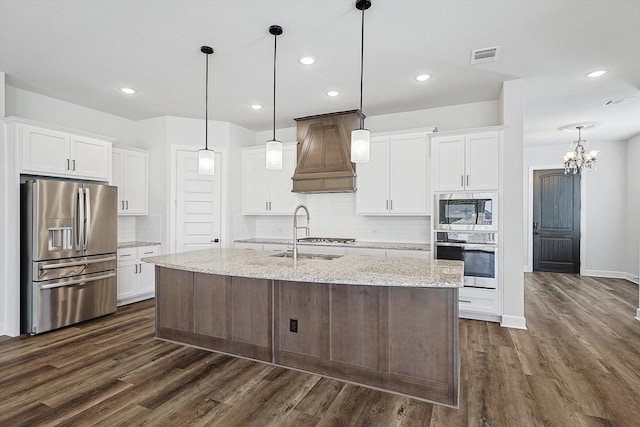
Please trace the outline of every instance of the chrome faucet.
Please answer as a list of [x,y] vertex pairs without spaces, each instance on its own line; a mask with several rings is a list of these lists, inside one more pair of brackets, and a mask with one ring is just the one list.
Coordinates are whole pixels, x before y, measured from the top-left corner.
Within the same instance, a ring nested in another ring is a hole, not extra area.
[[[298,256],[297,241],[297,230],[300,228],[304,228],[306,231],[306,236],[309,236],[310,229],[309,226],[309,221],[310,219],[309,212],[306,206],[301,204],[296,207],[294,211],[293,226],[293,261],[297,261]],[[302,227],[298,227],[297,218],[298,210],[302,208],[306,213],[306,226]]]

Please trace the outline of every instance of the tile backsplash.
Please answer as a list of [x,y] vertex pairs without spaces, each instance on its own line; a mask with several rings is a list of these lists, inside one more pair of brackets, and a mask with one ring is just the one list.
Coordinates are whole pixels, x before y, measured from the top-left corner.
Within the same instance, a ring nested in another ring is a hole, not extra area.
[[[430,217],[392,216],[363,216],[355,214],[355,193],[329,193],[327,194],[308,194],[305,203],[309,210],[310,216],[310,234],[313,236],[355,238],[360,241],[383,242],[429,243]],[[292,239],[292,215],[289,216],[260,216],[252,217],[255,221],[255,234],[248,237]],[[304,211],[299,216],[299,222],[303,221]]]
[[144,216],[118,216],[118,242],[137,241],[148,241],[161,242],[162,230],[162,219],[160,215],[148,215]]

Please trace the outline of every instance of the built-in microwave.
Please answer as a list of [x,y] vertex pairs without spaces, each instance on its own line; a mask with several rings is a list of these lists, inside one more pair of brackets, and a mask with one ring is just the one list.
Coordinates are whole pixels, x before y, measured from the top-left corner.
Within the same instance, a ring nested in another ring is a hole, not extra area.
[[440,193],[435,195],[434,212],[434,230],[457,231],[498,231],[498,193]]

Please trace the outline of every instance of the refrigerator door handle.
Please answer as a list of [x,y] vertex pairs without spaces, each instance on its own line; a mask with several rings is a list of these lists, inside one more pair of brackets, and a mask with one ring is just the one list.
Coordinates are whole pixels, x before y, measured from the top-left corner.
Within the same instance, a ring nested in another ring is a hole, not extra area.
[[99,280],[115,277],[117,273],[111,273],[103,275],[87,278],[72,280],[50,284],[40,285],[40,289],[43,290],[73,285],[86,283]]
[[80,261],[69,262],[65,263],[52,264],[42,265],[39,266],[39,270],[48,270],[75,266],[92,264],[104,262],[113,261],[117,259],[114,255],[110,257],[96,259]]
[[91,230],[91,203],[90,190],[87,188],[84,189],[85,195],[85,199],[86,223],[84,240],[83,249],[87,250],[89,245]]
[[83,189],[81,188],[77,190],[76,203],[76,216],[75,220],[76,230],[76,250],[83,250],[84,234],[84,198]]

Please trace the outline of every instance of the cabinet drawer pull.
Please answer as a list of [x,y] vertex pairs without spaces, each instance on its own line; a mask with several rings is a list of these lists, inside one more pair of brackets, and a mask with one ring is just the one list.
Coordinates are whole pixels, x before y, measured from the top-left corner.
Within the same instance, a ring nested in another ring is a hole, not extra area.
[[142,253],[145,255],[149,254],[153,254],[154,252],[155,251],[151,251],[147,252]]
[[466,178],[466,185],[469,186],[469,176],[467,173]]
[[461,175],[461,186],[464,186],[464,175]]
[[66,170],[68,171],[70,168],[70,160],[68,159],[66,159]]
[[138,272],[138,264],[135,264],[135,274],[139,273]]
[[126,210],[130,209],[129,208],[128,199],[126,202]]
[[75,158],[72,162],[72,170],[75,171],[76,169],[76,163]]
[[128,257],[132,255],[130,254],[124,254],[120,255],[120,257]]
[[466,303],[470,303],[473,301],[469,300],[465,300],[459,299],[459,302]]
[[390,210],[393,210],[393,200],[390,200]]

